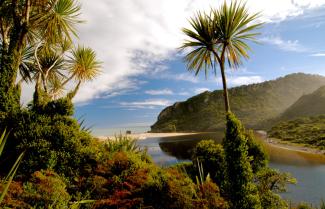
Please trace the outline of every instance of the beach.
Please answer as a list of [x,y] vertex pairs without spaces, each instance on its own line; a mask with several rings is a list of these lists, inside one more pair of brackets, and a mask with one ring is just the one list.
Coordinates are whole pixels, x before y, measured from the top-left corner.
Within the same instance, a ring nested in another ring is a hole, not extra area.
[[[190,135],[199,134],[194,132],[190,133],[191,132],[185,133],[152,133],[146,132],[148,133],[144,133],[126,134],[126,136],[127,136],[134,139],[139,140],[144,140],[148,138],[155,138],[168,137],[179,136]],[[96,138],[102,141],[103,140],[108,140],[106,139],[113,140],[114,140],[115,136],[97,136]]]

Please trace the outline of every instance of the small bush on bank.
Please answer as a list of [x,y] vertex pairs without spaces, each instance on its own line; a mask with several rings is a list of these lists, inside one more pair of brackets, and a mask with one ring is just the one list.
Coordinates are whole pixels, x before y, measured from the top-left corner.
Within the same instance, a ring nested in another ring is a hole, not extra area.
[[223,183],[225,179],[225,156],[224,151],[222,145],[216,143],[215,141],[211,140],[204,140],[200,142],[199,142],[193,151],[192,160],[193,163],[196,168],[197,166],[197,162],[202,163],[203,169],[203,171],[205,175],[210,174],[211,177],[213,181],[217,183],[218,185],[223,186]]
[[24,193],[23,197],[26,203],[34,207],[39,208],[68,208],[69,202],[71,198],[67,190],[65,182],[62,178],[52,171],[48,170],[44,170],[42,171],[38,171],[33,174],[31,178],[28,182],[24,184]]

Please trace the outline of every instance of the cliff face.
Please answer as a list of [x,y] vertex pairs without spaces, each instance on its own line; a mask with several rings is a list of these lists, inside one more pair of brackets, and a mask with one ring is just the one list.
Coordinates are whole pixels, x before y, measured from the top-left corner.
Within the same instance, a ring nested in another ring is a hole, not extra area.
[[[311,93],[325,84],[325,77],[300,73],[295,73],[278,79],[257,84],[247,85],[229,89],[230,102],[232,111],[242,120],[246,127],[253,128],[260,128],[264,121],[277,117],[298,100],[301,96]],[[220,129],[224,127],[224,107],[222,90],[217,90],[213,92],[205,92],[191,98],[183,102],[178,102],[171,106],[166,108],[159,114],[157,122],[150,129],[154,132],[194,131],[212,131]]]

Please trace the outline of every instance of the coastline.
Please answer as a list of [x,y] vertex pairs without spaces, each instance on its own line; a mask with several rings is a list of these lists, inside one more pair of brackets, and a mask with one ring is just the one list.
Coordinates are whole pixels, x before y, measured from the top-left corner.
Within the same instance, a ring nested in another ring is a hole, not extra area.
[[[263,143],[267,144],[269,146],[278,148],[292,151],[299,152],[314,154],[325,155],[325,150],[320,150],[315,148],[307,147],[301,144],[299,144],[283,141],[279,139],[273,138],[268,138],[266,132],[261,130],[260,130],[255,131],[255,132]],[[133,139],[140,140],[145,140],[148,138],[153,138],[172,137],[176,136],[193,135],[198,134],[204,132],[194,132],[172,133],[151,133],[147,132],[145,133],[126,134],[126,137],[127,136]],[[100,141],[110,140],[114,140],[116,136],[96,136],[95,138],[99,140]]]
[[[140,140],[144,140],[148,138],[153,138],[170,137],[179,136],[190,135],[199,134],[194,132],[174,133],[152,133],[146,132],[148,133],[142,133],[128,134],[124,135],[127,136],[133,139]],[[96,136],[95,138],[99,139],[100,141],[107,140],[114,140],[115,138],[115,136]]]
[[314,154],[324,155],[325,154],[325,150],[320,150],[316,148],[313,148],[305,146],[301,144],[294,143],[280,140],[281,139],[271,138],[267,137],[267,133],[264,131],[258,130],[260,131],[256,131],[261,140],[269,146],[270,146],[283,149],[297,152],[301,152],[305,153]]

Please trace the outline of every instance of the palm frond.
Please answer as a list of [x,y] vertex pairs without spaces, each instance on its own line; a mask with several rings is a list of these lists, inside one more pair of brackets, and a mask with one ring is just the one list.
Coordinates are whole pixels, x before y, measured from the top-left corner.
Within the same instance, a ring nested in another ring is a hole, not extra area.
[[248,10],[245,3],[235,1],[231,1],[230,5],[225,2],[219,9],[213,11],[213,18],[215,23],[216,31],[216,36],[220,43],[225,46],[225,55],[228,61],[229,66],[233,68],[238,68],[242,63],[242,58],[247,59],[249,58],[247,51],[251,50],[249,46],[246,42],[249,41],[257,42],[256,37],[259,33],[255,31],[260,28],[264,24],[257,21],[260,15],[259,13],[249,14]]
[[19,66],[19,73],[22,79],[27,83],[32,82],[32,73],[34,69],[34,50],[33,46],[28,46],[24,48],[22,55],[21,62]]
[[189,20],[192,28],[191,29],[185,28],[182,29],[183,32],[189,39],[184,42],[180,48],[182,50],[190,50],[190,52],[185,56],[184,60],[187,64],[187,70],[192,71],[197,75],[202,69],[205,73],[206,78],[208,73],[208,71],[213,68],[215,73],[215,65],[216,61],[214,53],[215,46],[215,39],[214,32],[213,23],[211,19],[208,15],[204,13],[198,12],[194,17]]
[[50,0],[49,3],[50,10],[46,14],[39,18],[38,22],[40,23],[42,37],[45,37],[46,41],[52,43],[57,43],[65,39],[72,40],[72,35],[77,37],[76,30],[76,25],[82,22],[79,17],[81,8],[80,4],[75,0]]
[[74,75],[75,79],[76,79],[83,82],[93,80],[101,71],[101,62],[98,61],[96,57],[96,53],[90,48],[79,46],[77,48],[72,51],[72,56],[70,57],[69,64],[69,69],[71,74]]

